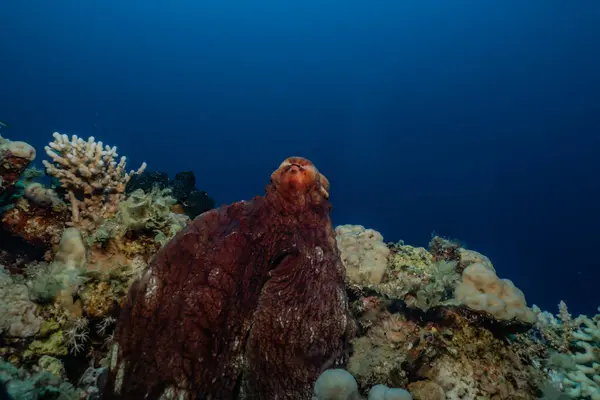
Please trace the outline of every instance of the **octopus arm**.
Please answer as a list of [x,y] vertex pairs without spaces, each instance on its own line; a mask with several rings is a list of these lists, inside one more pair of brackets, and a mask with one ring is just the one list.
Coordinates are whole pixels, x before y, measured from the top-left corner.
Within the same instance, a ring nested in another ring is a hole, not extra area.
[[263,208],[262,197],[253,201],[238,203],[202,214],[177,235],[172,241],[159,251],[143,275],[130,289],[128,301],[121,315],[115,338],[117,349],[113,356],[107,393],[112,393],[106,398],[138,398],[157,399],[168,390],[172,393],[202,393],[207,397],[227,399],[234,396],[243,366],[242,361],[245,341],[262,286],[266,278],[267,255],[258,250],[262,231],[268,228],[260,222]]
[[344,361],[346,347],[354,329],[349,314],[344,286],[344,270],[340,263],[337,248],[332,245],[332,233],[327,224],[314,224],[308,229],[298,231],[283,248],[294,249],[288,250],[282,262],[269,272],[269,278],[263,287],[249,336],[247,347],[248,366],[244,379],[247,392],[251,393],[257,398],[269,399],[286,392],[286,388],[296,388],[290,398],[311,398],[314,382],[322,371]]

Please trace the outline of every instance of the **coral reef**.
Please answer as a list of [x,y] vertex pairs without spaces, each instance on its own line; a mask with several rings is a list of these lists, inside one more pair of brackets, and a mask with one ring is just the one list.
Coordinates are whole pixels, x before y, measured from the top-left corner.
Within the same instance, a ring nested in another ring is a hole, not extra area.
[[9,337],[19,337],[26,338],[35,335],[40,329],[42,321],[36,314],[37,309],[37,305],[30,300],[26,285],[15,283],[13,278],[0,266],[0,333],[4,333]]
[[464,268],[467,265],[461,264],[461,246],[458,241],[445,238],[436,235],[432,237],[429,243],[429,251],[432,256],[434,261],[443,260],[456,262],[458,267]]
[[0,338],[0,397],[4,386],[13,398],[97,399],[102,398],[283,398],[329,400],[387,399],[442,400],[600,399],[600,315],[572,317],[563,301],[556,315],[526,305],[525,295],[494,266],[490,259],[454,240],[433,235],[427,249],[402,243],[386,243],[377,231],[358,225],[342,225],[333,230],[329,217],[329,182],[307,159],[288,158],[273,174],[265,196],[208,211],[215,205],[205,192],[198,190],[192,172],[178,173],[173,179],[156,172],[125,172],[125,159],[117,160],[116,149],[95,141],[57,134],[46,150],[53,162],[44,162],[54,187],[36,181],[42,173],[30,165],[36,151],[27,144],[0,138]]
[[413,400],[412,395],[407,391],[403,389],[397,388],[390,388],[384,385],[380,384],[375,386],[369,391],[368,398],[370,400]]
[[[547,349],[531,332],[532,323],[536,320],[535,314],[527,308],[522,293],[498,277],[490,260],[480,253],[462,248],[459,244],[435,236],[429,250],[401,244],[388,244],[390,250],[386,270],[380,284],[354,285],[350,287],[351,310],[356,317],[360,329],[352,344],[352,351],[347,370],[356,378],[360,394],[371,394],[376,384],[396,388],[407,388],[415,399],[537,399],[549,382],[539,366],[547,356]],[[501,298],[504,313],[500,314],[500,310],[469,307],[456,299],[464,289],[465,281],[479,289],[484,286]],[[487,281],[472,272],[485,268]]]
[[179,214],[172,212],[172,207],[177,203],[175,198],[171,197],[171,193],[170,189],[163,189],[153,188],[149,193],[145,193],[143,190],[139,189],[131,193],[127,200],[120,203],[116,226],[119,227],[115,233],[122,236],[127,232],[132,232],[145,230],[151,232],[155,235],[155,240],[162,245],[164,244],[186,225],[189,219],[186,215]]
[[[69,219],[69,214],[67,209],[62,202],[55,205],[50,205],[42,204],[27,197],[21,197],[8,209],[1,215],[2,229],[0,236],[8,236],[17,237],[23,241],[29,246],[38,249],[42,254],[52,249],[52,247],[57,245]],[[25,193],[29,193],[26,189]]]
[[589,398],[593,400],[600,400],[600,313],[591,318],[586,316],[580,316],[576,318],[572,318],[565,303],[561,302],[559,306],[559,313],[555,316],[550,313],[536,309],[538,316],[536,325],[542,336],[554,351],[546,361],[547,370],[555,386],[565,392],[572,398],[578,399]]
[[334,232],[329,219],[328,182],[308,160],[291,157],[272,174],[265,196],[238,203],[203,214],[189,225],[161,250],[140,279],[132,286],[128,302],[121,315],[110,360],[109,398],[140,398],[157,399],[166,396],[180,398],[291,398],[296,399],[311,398],[314,382],[323,369],[343,363],[345,346],[353,331],[344,289],[344,272],[335,243]]
[[7,395],[14,399],[41,399],[54,398],[68,400],[79,400],[81,395],[79,391],[70,384],[61,380],[56,374],[60,373],[62,365],[54,363],[51,358],[40,359],[40,364],[37,372],[33,373],[17,368],[10,364],[0,360],[0,383],[6,386]]
[[[315,382],[314,389],[313,400],[357,400],[361,399],[356,380],[348,371],[341,369],[328,369],[323,372]],[[379,384],[372,387],[368,393],[368,400],[413,400],[412,395],[406,390],[399,388],[391,388],[385,385]]]
[[478,263],[474,263],[464,269],[462,275],[462,280],[455,291],[455,297],[458,301],[472,309],[486,312],[501,320],[511,320],[515,318],[526,323],[532,324],[536,322],[536,316],[532,310],[527,307],[524,294],[509,280],[498,278],[495,272],[483,264]]
[[370,286],[378,293],[388,297],[402,300],[408,307],[422,309],[424,312],[450,298],[456,284],[460,277],[456,262],[442,259],[435,261],[432,255],[425,249],[402,244],[391,244],[388,264],[384,268],[384,275],[380,284]]
[[172,208],[176,210],[179,209],[192,220],[198,215],[215,207],[215,203],[213,199],[209,197],[207,193],[196,188],[196,178],[193,172],[190,171],[177,173],[174,179],[170,179],[166,173],[154,172],[146,171],[138,175],[134,175],[127,185],[126,190],[127,194],[130,194],[136,190],[141,189],[146,193],[150,193],[154,189],[170,189],[170,195],[176,200],[176,204]]
[[[400,388],[408,388],[416,399],[474,399],[479,398],[502,399],[537,399],[537,381],[544,378],[532,368],[528,353],[521,355],[517,345],[510,346],[503,340],[498,338],[488,329],[472,323],[469,315],[451,310],[424,318],[415,314],[393,313],[383,306],[376,319],[372,317],[367,329],[353,342],[353,352],[347,368],[357,379],[361,392],[366,392],[368,388],[377,383]],[[359,316],[359,323],[364,326],[361,322],[363,316]]]
[[[15,366],[19,379],[1,374],[0,385],[5,382],[11,394],[25,398],[20,388],[27,387],[28,398],[68,396],[56,389],[69,381],[77,384],[76,397],[95,394],[96,399],[106,375],[106,368],[99,381],[81,386],[83,371],[96,371],[106,357],[119,311],[124,305],[129,288],[159,247],[187,223],[188,217],[171,212],[172,199],[165,190],[126,198],[125,187],[131,175],[124,172],[124,158],[120,163],[108,160],[116,157],[115,148],[103,148],[92,140],[85,142],[76,138],[66,143],[62,135],[52,144],[55,164],[47,164],[48,170],[62,178],[57,187],[51,188],[33,181],[42,174],[33,168],[25,169],[35,152],[23,144],[2,139],[3,172],[13,186],[3,192],[0,213],[0,264],[6,264],[0,274],[0,358]],[[121,234],[108,237],[98,228],[106,224]],[[100,207],[83,211],[82,206],[93,203]],[[53,379],[38,374],[42,369],[53,375]],[[82,216],[77,223],[72,217],[78,213]],[[90,216],[92,210],[98,211],[98,215]],[[64,202],[58,193],[66,194]],[[109,174],[103,180],[101,174]]]
[[126,172],[126,157],[122,156],[117,163],[117,148],[105,145],[101,142],[96,142],[94,137],[90,137],[87,141],[74,135],[70,140],[66,134],[53,133],[54,141],[45,147],[46,154],[51,158],[53,162],[43,161],[47,174],[58,179],[66,193],[65,198],[70,204],[72,216],[71,222],[76,226],[90,229],[89,224],[95,226],[100,218],[112,216],[117,210],[119,202],[124,199],[126,186],[133,175],[142,173],[146,167],[145,163],[136,171]]
[[0,137],[0,195],[6,196],[5,192],[10,191],[26,169],[36,156],[36,152],[34,148],[25,142],[13,141]]
[[348,278],[351,283],[362,284],[377,284],[381,282],[386,269],[388,256],[390,251],[383,241],[383,236],[377,231],[370,229],[366,229],[360,225],[344,225],[336,227],[337,245],[342,255],[341,259],[346,269]]
[[328,369],[319,376],[314,385],[314,397],[318,400],[332,400],[336,399],[345,400],[359,400],[359,394],[356,381],[352,375],[343,369]]

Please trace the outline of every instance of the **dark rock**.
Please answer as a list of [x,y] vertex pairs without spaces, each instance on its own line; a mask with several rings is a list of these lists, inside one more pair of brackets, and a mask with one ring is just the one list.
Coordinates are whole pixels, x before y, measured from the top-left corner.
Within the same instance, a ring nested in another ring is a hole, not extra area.
[[195,186],[196,180],[194,173],[190,171],[176,173],[175,179],[169,179],[168,174],[160,172],[145,172],[139,175],[134,175],[129,182],[126,189],[126,193],[129,194],[135,190],[140,189],[147,193],[154,187],[161,189],[167,188],[171,190],[171,196],[175,198],[186,214],[192,219],[204,212],[214,208],[215,204],[214,200],[210,198],[206,192],[198,190]]
[[0,382],[0,400],[12,400],[5,387],[4,383]]
[[47,207],[43,205],[37,204],[25,198],[21,198],[16,202],[14,207],[9,208],[0,215],[0,229],[13,235],[21,238],[35,247],[49,249],[54,245],[58,244],[63,231],[71,216],[68,208],[64,207]]
[[172,196],[180,203],[184,202],[195,188],[196,180],[193,172],[189,171],[177,173],[174,180],[170,184],[172,192]]
[[22,195],[23,189],[22,185],[18,184],[19,179],[31,162],[31,160],[13,155],[7,151],[0,149],[0,207],[6,206]]
[[0,193],[11,188],[19,179],[31,162],[31,160],[29,159],[17,156],[5,150],[0,149]]
[[214,200],[208,196],[206,192],[194,189],[187,197],[182,203],[186,215],[188,215],[192,219],[206,211],[214,208],[215,204]]
[[142,189],[147,193],[151,191],[155,187],[162,189],[169,187],[169,178],[167,173],[159,172],[144,172],[138,175],[133,175],[131,179],[128,183],[126,189],[126,193],[129,194],[134,191],[138,189]]
[[79,388],[84,390],[88,395],[87,400],[100,399],[100,394],[105,385],[108,378],[108,369],[103,367],[95,368],[91,365],[84,373],[80,379],[78,385]]
[[452,327],[456,328],[467,324],[480,327],[489,330],[496,338],[506,338],[507,336],[526,332],[532,328],[532,325],[515,319],[511,320],[499,320],[487,312],[472,310],[464,306],[456,305],[445,305],[430,308],[422,319],[429,321],[434,321],[438,323],[442,326]]
[[47,249],[43,247],[34,245],[25,241],[24,239],[13,235],[0,227],[0,242],[2,246],[0,249],[0,264],[9,270],[11,273],[16,274],[21,273],[26,264],[36,261],[42,261]]

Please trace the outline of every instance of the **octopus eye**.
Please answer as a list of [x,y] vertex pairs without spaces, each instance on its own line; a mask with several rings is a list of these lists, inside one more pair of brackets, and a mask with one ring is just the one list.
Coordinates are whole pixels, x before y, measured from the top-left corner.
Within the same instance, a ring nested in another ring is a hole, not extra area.
[[272,270],[276,268],[280,265],[289,257],[297,256],[299,253],[297,249],[291,248],[290,249],[286,249],[270,258],[269,263],[269,269]]
[[291,161],[290,163],[289,159],[287,159],[283,161],[278,168],[279,169],[281,169],[290,165],[291,165]]
[[324,176],[325,175],[319,174],[319,180],[321,184],[321,191],[325,198],[329,198],[329,191],[330,187],[329,180]]

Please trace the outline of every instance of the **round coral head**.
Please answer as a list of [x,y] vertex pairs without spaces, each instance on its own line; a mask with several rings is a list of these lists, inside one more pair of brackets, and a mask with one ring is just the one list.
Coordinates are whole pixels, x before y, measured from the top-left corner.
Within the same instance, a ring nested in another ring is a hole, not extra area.
[[307,159],[300,157],[290,157],[283,161],[277,170],[272,173],[271,178],[272,183],[276,185],[278,192],[287,196],[291,196],[307,194],[315,194],[326,199],[329,197],[329,182],[325,176],[321,175],[313,163]]

